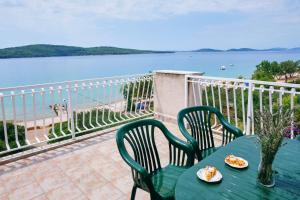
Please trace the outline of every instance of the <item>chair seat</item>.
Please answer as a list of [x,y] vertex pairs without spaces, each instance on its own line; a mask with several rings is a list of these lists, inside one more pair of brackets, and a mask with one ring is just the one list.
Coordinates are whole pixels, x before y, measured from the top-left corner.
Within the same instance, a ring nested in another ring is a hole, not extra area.
[[173,199],[175,190],[175,186],[179,177],[187,168],[183,167],[180,167],[172,165],[167,165],[166,167],[159,170],[155,172],[151,179],[155,190],[163,199]]
[[220,148],[222,147],[212,147],[210,148],[209,148],[202,150],[201,151],[202,158],[208,157],[210,155],[215,152]]

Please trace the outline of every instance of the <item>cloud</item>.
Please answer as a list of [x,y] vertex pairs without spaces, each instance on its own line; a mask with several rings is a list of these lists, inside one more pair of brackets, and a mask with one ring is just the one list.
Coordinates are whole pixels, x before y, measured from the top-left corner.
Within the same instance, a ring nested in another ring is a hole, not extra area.
[[14,26],[23,29],[34,29],[39,28],[35,31],[42,31],[50,28],[60,27],[69,31],[79,26],[87,28],[91,28],[97,24],[97,22],[107,20],[147,21],[159,20],[164,19],[169,19],[173,17],[185,15],[192,13],[229,13],[236,12],[248,14],[255,16],[260,16],[272,18],[276,21],[284,23],[299,23],[300,15],[299,9],[300,5],[300,0],[207,0],[0,0],[0,27],[4,28],[5,26],[10,27]]
[[[168,45],[173,44],[177,44],[177,39],[171,40],[169,36],[180,37],[179,31],[185,26],[181,23],[188,24],[185,28],[185,32],[190,36],[199,32],[199,35],[206,38],[213,38],[212,35],[224,31],[229,32],[233,30],[241,35],[260,36],[265,34],[257,31],[276,32],[279,29],[286,34],[284,39],[280,38],[275,41],[287,41],[286,36],[292,34],[298,30],[297,26],[300,22],[300,0],[0,0],[0,30],[1,34],[0,43],[0,47],[15,46],[22,44],[39,43],[71,44],[86,46],[91,46],[98,44],[129,46],[140,37],[138,45],[145,44],[145,47],[141,46],[141,48],[148,48],[149,42],[144,38],[149,38],[151,34],[147,32],[140,33],[140,29],[150,25],[153,31],[156,27],[158,32],[157,37],[162,37],[161,41],[169,40]],[[201,37],[195,37],[191,43],[191,47],[197,40]],[[245,31],[248,27],[252,27],[255,31]],[[136,36],[128,43],[128,36]],[[162,24],[167,25],[167,28],[162,28]],[[181,18],[184,20],[177,20],[182,16],[188,16]],[[232,38],[228,43],[237,39]],[[188,15],[196,13],[202,15]],[[220,38],[220,42],[215,42],[221,44],[222,38]],[[212,17],[214,15],[221,18]],[[224,20],[221,16],[225,16]],[[218,35],[214,37],[222,37]]]
[[[182,15],[194,12],[228,12],[232,11],[245,12],[255,12],[259,11],[264,12],[275,12],[279,10],[286,9],[290,3],[287,3],[287,0],[237,0],[159,0],[62,0],[2,0],[0,3],[0,10],[24,12],[24,14],[43,17],[44,16],[52,17],[59,16],[79,17],[84,16],[90,16],[94,18],[109,18],[131,20],[153,20],[163,18],[167,18],[178,15]],[[291,1],[296,2],[296,0]]]

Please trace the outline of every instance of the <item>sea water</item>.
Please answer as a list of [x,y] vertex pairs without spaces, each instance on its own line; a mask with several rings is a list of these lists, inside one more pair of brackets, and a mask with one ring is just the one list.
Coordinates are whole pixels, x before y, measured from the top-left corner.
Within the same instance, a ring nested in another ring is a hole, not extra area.
[[[255,66],[263,60],[275,61],[294,60],[300,60],[300,52],[207,52],[203,53],[191,52],[177,52],[179,53],[155,54],[118,55],[92,56],[56,57],[34,58],[0,59],[0,88],[42,83],[46,83],[73,80],[88,79],[102,77],[131,74],[144,73],[161,69],[180,70],[203,72],[209,76],[230,77],[235,78],[241,75],[247,78],[251,78],[251,75],[255,69]],[[222,65],[226,66],[226,70],[219,70]]]
[[[179,70],[203,72],[209,76],[213,76],[235,78],[239,76],[250,78],[257,64],[264,60],[274,61],[295,60],[300,60],[300,52],[207,52],[203,53],[191,52],[180,52],[176,53],[156,54],[118,55],[92,56],[57,57],[37,58],[0,59],[0,88],[56,82],[113,76],[146,73],[157,70]],[[65,104],[63,100],[68,98],[66,94],[60,97],[56,95],[52,101],[50,94],[45,95],[46,112],[42,106],[42,99],[40,94],[36,94],[36,115],[52,115],[53,111],[48,107],[54,103]],[[86,93],[79,94],[79,99],[75,106],[80,106],[83,108],[100,102],[107,103],[108,96],[104,96],[101,92],[94,89],[93,95],[85,95]],[[33,96],[27,95],[25,105],[28,118],[33,118]],[[17,118],[23,118],[23,102],[21,97],[16,98],[16,108]],[[5,102],[6,116],[8,119],[12,119],[12,101],[6,98]],[[113,92],[116,99],[111,99],[112,102],[122,98],[121,93]],[[97,92],[100,92],[100,99],[95,100]],[[220,66],[225,66],[227,70],[220,70]],[[121,91],[116,86],[115,91]],[[108,95],[108,90],[105,95]]]

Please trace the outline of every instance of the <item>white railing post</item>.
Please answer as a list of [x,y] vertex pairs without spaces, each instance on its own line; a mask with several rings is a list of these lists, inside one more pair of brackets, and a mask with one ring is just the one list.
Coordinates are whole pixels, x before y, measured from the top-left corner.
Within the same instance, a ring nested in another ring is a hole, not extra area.
[[245,105],[244,94],[245,86],[243,83],[243,86],[241,88],[241,93],[242,107],[242,113],[243,117],[242,115],[243,125],[243,132],[245,133],[246,126],[245,113]]
[[187,107],[188,107],[188,77],[189,76],[185,75],[184,80],[184,85],[185,83],[184,88],[185,88],[184,95],[184,106]]
[[4,96],[1,92],[0,94],[1,108],[2,112],[2,116],[3,126],[4,132],[5,144],[7,149],[11,149],[10,148],[8,140],[7,124],[6,119],[5,107],[4,102]]
[[295,135],[294,137],[294,102],[295,92],[296,92],[295,88],[292,88],[291,90],[290,101],[291,107],[290,109],[292,110],[292,114],[291,129],[291,139],[294,139]]
[[18,129],[16,115],[16,106],[15,99],[15,95],[14,91],[11,91],[11,98],[13,109],[13,120],[14,128],[16,143],[19,149],[20,145],[21,146],[19,142],[18,133]]
[[230,108],[229,101],[228,90],[229,82],[226,82],[225,85],[225,93],[226,103],[227,117],[228,122],[230,123],[231,119],[230,121]]
[[253,108],[253,95],[252,95],[253,93],[252,88],[253,86],[251,82],[247,83],[249,84],[248,89],[248,103],[247,116],[246,133],[248,135],[250,135],[252,121],[253,119],[252,120],[253,112],[252,114]]
[[69,119],[68,120],[70,119],[71,125],[71,131],[72,139],[75,139],[75,127],[73,114],[72,95],[72,86],[70,83],[68,86],[68,106],[67,110],[69,110],[66,112],[70,113],[68,115]]
[[25,131],[25,139],[27,144],[31,144],[30,143],[28,139],[28,135],[27,122],[27,116],[26,101],[26,97],[25,90],[22,90],[21,92],[22,96],[22,100],[23,114],[23,119]]

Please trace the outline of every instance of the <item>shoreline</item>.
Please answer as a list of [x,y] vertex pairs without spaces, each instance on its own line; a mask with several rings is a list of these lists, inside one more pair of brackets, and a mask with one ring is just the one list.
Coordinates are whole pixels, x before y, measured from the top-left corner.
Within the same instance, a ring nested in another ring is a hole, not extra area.
[[[62,123],[68,121],[68,115],[66,111],[64,110],[62,110],[62,114],[58,113],[56,116],[55,113],[52,109],[53,112],[50,114],[54,115],[54,116],[42,118],[41,117],[35,120],[31,119],[27,121],[26,122],[27,130],[34,130],[36,126],[36,129],[43,129],[44,125],[44,120],[45,122],[45,127],[51,127],[52,125],[52,117],[53,119],[54,124],[62,122]],[[112,111],[117,112],[121,112],[125,110],[124,104],[126,104],[122,101],[116,101],[118,102],[113,102],[109,105],[103,105],[90,107],[75,109],[73,110],[77,112],[75,113],[85,112],[89,112],[92,110],[96,109],[100,110],[105,109],[109,109]],[[16,125],[24,126],[25,124],[23,120],[17,120],[16,123]],[[11,118],[10,120],[6,120],[13,123],[13,121]],[[61,120],[59,119],[62,118]]]
[[[292,77],[288,76],[287,80],[288,82],[287,83],[289,83],[291,82],[289,81],[295,81],[300,80],[300,71],[295,73],[294,73]],[[282,77],[278,77],[280,78],[276,80],[276,82],[283,83],[285,83],[285,76],[280,76]]]
[[129,53],[111,54],[103,54],[85,55],[63,55],[45,56],[35,56],[13,57],[0,57],[0,60],[17,59],[22,59],[39,58],[53,58],[76,57],[81,57],[102,56],[113,56],[132,55],[149,54],[169,54],[178,53],[175,51],[172,51],[168,52],[156,52],[134,53]]

